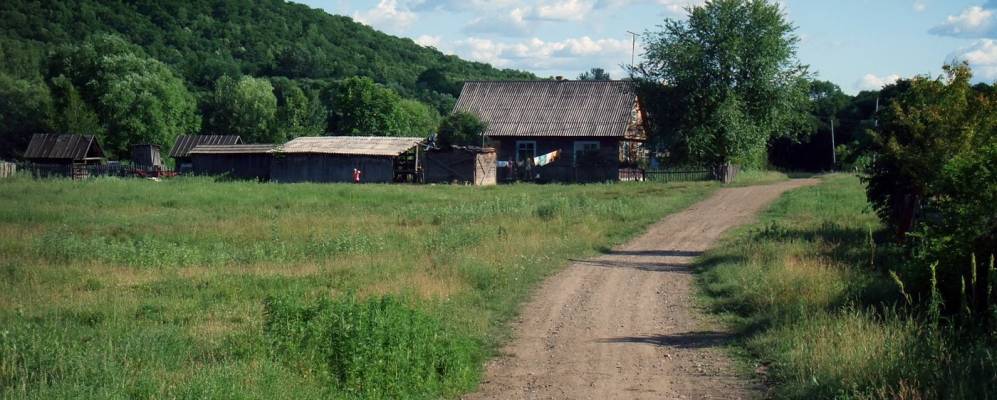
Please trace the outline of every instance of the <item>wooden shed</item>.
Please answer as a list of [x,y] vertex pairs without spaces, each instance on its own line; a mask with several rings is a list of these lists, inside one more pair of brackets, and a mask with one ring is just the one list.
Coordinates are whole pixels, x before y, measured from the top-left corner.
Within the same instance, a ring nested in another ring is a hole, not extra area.
[[210,176],[224,176],[236,179],[266,181],[270,180],[271,168],[274,157],[276,146],[272,144],[237,144],[235,145],[198,145],[188,152],[192,165],[192,171],[195,175]]
[[105,160],[103,150],[94,136],[87,135],[59,134],[34,134],[24,154],[24,159],[34,164],[33,170],[35,174],[44,175],[69,176],[76,178],[83,178],[89,175],[86,166],[103,164]]
[[[551,81],[473,81],[465,83],[454,110],[474,114],[489,125],[484,135],[497,150],[497,159],[509,168],[500,168],[500,175],[515,174],[514,178],[547,181],[602,181],[619,179],[622,170],[638,166],[648,157],[643,145],[647,138],[646,118],[633,83],[625,81],[578,81],[555,80]],[[560,150],[560,157],[551,163],[540,167],[534,165],[538,157]]]
[[191,150],[200,145],[235,145],[242,144],[241,136],[236,135],[182,135],[176,139],[176,142],[169,152],[169,156],[175,160],[175,168],[178,172],[184,173],[192,171],[192,160],[189,154]]
[[424,182],[429,183],[460,183],[480,186],[493,185],[497,184],[497,165],[496,152],[495,148],[466,146],[451,146],[451,148],[428,151],[425,153],[424,172]]
[[421,152],[420,145],[425,139],[413,137],[376,137],[331,136],[327,137],[299,137],[283,145],[274,161],[271,177],[273,181],[286,183],[303,182],[353,182],[353,169],[361,171],[361,182],[366,183],[415,182],[421,181]]
[[133,165],[137,167],[152,168],[162,168],[163,164],[161,156],[160,146],[155,144],[136,144],[131,147],[131,160]]

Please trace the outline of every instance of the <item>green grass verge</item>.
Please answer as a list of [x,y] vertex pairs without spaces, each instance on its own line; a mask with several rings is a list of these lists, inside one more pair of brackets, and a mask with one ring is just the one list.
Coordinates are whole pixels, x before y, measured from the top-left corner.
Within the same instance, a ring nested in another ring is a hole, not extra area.
[[483,362],[506,336],[505,323],[536,284],[576,258],[594,254],[641,232],[647,225],[702,198],[719,186],[711,183],[583,185],[516,185],[481,188],[456,186],[261,184],[187,178],[164,181],[98,179],[80,182],[17,178],[0,181],[0,398],[424,398],[453,397],[476,386]]
[[857,177],[846,175],[829,175],[819,186],[797,189],[786,194],[764,213],[757,224],[733,232],[721,245],[706,253],[698,263],[698,280],[707,307],[724,317],[740,334],[736,349],[752,365],[765,365],[774,398],[803,399],[826,398],[854,399],[885,398],[918,399],[992,399],[997,397],[997,348],[991,338],[951,331],[937,320],[905,309],[898,288],[884,271],[902,258],[893,247],[876,244],[881,226],[866,200],[864,188]]

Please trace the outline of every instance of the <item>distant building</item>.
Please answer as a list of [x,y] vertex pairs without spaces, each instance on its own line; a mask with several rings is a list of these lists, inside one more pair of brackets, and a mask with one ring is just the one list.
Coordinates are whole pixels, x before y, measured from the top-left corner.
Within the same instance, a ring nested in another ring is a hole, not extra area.
[[132,165],[137,167],[152,168],[162,168],[163,164],[161,156],[161,149],[159,145],[153,144],[136,144],[131,147],[131,157]]
[[[638,166],[647,158],[644,143],[647,139],[646,118],[632,82],[622,81],[579,81],[554,80],[550,81],[471,81],[465,83],[454,111],[473,113],[489,125],[485,136],[497,150],[497,158],[501,164],[499,175],[524,179],[547,181],[594,181],[619,180],[624,170]],[[536,167],[530,162],[534,157],[561,150],[559,158],[546,166]]]
[[175,160],[175,169],[180,173],[190,172],[192,167],[192,161],[189,154],[192,149],[200,145],[236,145],[242,143],[241,137],[237,135],[182,135],[177,138],[174,145],[168,155]]
[[219,176],[225,176],[233,179],[266,181],[270,180],[271,170],[276,146],[272,144],[236,144],[232,145],[198,145],[186,153],[191,161],[191,171],[196,175]]
[[354,182],[354,169],[360,170],[360,182],[366,183],[417,182],[421,180],[422,167],[421,163],[422,151],[419,146],[426,139],[413,137],[379,137],[328,136],[324,137],[299,137],[281,146],[275,158],[271,176],[273,181],[285,183],[304,182]]
[[102,148],[94,136],[90,136],[67,134],[34,134],[22,158],[34,164],[31,169],[33,174],[40,176],[46,176],[50,175],[71,177],[75,179],[86,178],[89,174],[88,166],[104,164],[105,156]]

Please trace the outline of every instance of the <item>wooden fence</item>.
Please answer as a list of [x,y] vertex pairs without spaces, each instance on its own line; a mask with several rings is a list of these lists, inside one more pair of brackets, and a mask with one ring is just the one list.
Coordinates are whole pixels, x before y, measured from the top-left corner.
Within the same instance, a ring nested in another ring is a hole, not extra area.
[[661,170],[644,170],[645,181],[656,182],[676,182],[699,181],[706,181],[714,179],[712,171],[705,169],[665,169]]
[[17,165],[13,163],[8,162],[0,161],[0,178],[4,178],[11,177],[15,175],[17,170]]

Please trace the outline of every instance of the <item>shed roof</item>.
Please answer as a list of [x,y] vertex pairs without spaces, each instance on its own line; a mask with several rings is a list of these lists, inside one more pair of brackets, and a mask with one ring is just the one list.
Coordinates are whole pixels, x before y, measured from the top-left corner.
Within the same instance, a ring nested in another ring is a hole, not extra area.
[[280,152],[288,154],[322,154],[345,155],[388,156],[397,156],[408,151],[421,143],[426,139],[414,137],[381,137],[339,136],[328,136],[324,137],[299,137],[285,144]]
[[233,145],[199,145],[190,150],[187,155],[201,154],[267,154],[274,153],[277,147],[272,144],[237,144]]
[[34,134],[23,157],[29,159],[45,159],[76,160],[97,159],[104,158],[104,152],[93,135],[54,134]]
[[465,83],[453,111],[471,112],[488,123],[487,136],[588,137],[625,137],[628,126],[633,122],[637,96],[632,83],[625,81],[563,81],[470,81]]
[[237,135],[182,135],[176,139],[175,143],[169,154],[170,157],[187,157],[192,149],[200,145],[234,145],[242,143],[241,137]]

